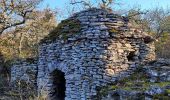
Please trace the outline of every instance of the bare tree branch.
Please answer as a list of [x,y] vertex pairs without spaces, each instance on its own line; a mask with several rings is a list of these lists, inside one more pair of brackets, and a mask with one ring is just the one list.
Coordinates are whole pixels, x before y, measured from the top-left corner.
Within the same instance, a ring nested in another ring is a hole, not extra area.
[[15,3],[14,0],[3,0],[1,1],[0,2],[0,35],[6,30],[16,26],[24,24],[29,17],[27,16],[28,14],[33,12],[37,4],[41,1],[43,0],[23,0],[25,1],[19,0],[15,0]]
[[89,7],[87,8],[92,8],[91,4],[87,2],[82,0],[83,1],[71,1],[70,5],[71,3],[72,5],[79,4],[84,4],[82,5]]

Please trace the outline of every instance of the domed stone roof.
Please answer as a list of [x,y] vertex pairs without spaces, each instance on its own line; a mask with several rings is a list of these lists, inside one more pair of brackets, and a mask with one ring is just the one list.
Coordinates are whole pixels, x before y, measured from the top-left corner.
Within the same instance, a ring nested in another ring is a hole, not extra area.
[[128,17],[121,16],[117,14],[115,14],[106,10],[97,8],[92,8],[74,14],[73,16],[65,20],[61,21],[61,22],[54,30],[50,32],[48,36],[41,40],[41,43],[53,42],[57,40],[71,41],[80,39],[85,38],[95,39],[96,38],[106,38],[104,39],[111,38],[142,38],[149,42],[153,41],[153,38],[146,33],[141,30],[134,27],[132,25],[129,21]]

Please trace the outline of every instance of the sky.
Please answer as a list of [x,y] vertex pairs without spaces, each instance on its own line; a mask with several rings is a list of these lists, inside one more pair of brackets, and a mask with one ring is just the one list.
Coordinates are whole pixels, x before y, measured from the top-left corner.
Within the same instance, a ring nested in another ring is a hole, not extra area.
[[[170,0],[116,0],[119,1],[124,5],[121,6],[129,7],[138,6],[140,5],[142,9],[150,9],[156,6],[165,7],[169,6],[168,5],[170,6]],[[42,4],[41,3],[41,7],[48,5],[49,5],[50,8],[57,8],[55,7],[59,8],[63,8],[66,4],[67,2],[68,4],[69,0],[44,0]]]
[[[160,7],[167,8],[169,6],[170,8],[170,0],[116,0],[120,2],[118,3],[122,3],[121,4],[120,6],[116,6],[116,9],[130,9],[132,8],[139,7],[144,10],[152,9],[156,7]],[[56,9],[60,11],[61,11],[60,15],[63,15],[62,17],[64,17],[59,19],[64,19],[68,16],[70,16],[65,14],[67,13],[66,12],[65,9],[70,6],[69,3],[70,0],[45,0],[40,4],[39,8],[42,8],[40,9],[47,7],[47,4],[49,8]],[[92,1],[94,0],[89,0]],[[96,0],[99,1],[101,0]],[[66,15],[65,17],[64,15]]]

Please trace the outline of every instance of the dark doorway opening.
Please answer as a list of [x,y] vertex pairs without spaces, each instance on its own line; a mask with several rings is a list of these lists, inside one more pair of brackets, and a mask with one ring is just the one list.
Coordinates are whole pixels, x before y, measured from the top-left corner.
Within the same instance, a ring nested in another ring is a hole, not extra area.
[[127,56],[128,61],[134,61],[135,59],[135,52],[133,51],[131,52],[129,52],[129,54]]
[[120,100],[121,99],[119,94],[117,93],[115,93],[111,96],[115,99],[113,100]]
[[65,78],[65,74],[59,70],[55,70],[51,73],[52,77],[53,84],[52,89],[53,89],[51,93],[52,97],[52,100],[64,100],[65,96],[65,92],[66,88],[65,86],[66,82]]

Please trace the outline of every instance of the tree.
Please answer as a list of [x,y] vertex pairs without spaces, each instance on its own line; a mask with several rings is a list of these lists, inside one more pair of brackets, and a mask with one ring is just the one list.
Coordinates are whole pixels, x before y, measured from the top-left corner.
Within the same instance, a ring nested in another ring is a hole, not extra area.
[[28,15],[33,12],[36,7],[42,0],[0,0],[0,34],[1,34],[6,30],[13,27],[24,24],[29,17]]
[[[34,16],[34,20],[31,20],[25,24],[27,25],[21,30],[25,31],[22,33],[25,34],[25,35],[22,41],[20,41],[21,45],[20,44],[20,51],[22,51],[23,51],[22,53],[23,55],[25,50],[26,53],[28,49],[30,49],[28,53],[29,53],[30,56],[32,56],[36,57],[38,53],[38,45],[39,41],[45,37],[53,28],[57,26],[56,17],[56,12],[55,12],[48,8],[47,8],[42,11],[36,11],[33,16]],[[21,49],[22,47],[24,49],[22,50]],[[21,35],[20,35],[21,37],[23,36]],[[26,55],[28,55],[27,53]],[[28,45],[25,45],[26,44]]]
[[148,24],[144,25],[148,27],[145,27],[146,30],[154,36],[157,41],[155,43],[156,49],[156,53],[158,57],[169,58],[170,58],[170,54],[169,49],[170,49],[169,47],[170,43],[169,39],[170,41],[170,13],[169,9],[158,8],[158,7],[156,8],[151,10],[143,16],[143,21],[144,21]]
[[92,5],[90,1],[88,0],[70,0],[70,4],[73,5],[82,4],[82,7],[85,8],[92,8]]
[[1,35],[0,44],[0,49],[7,59],[25,58],[30,57],[36,57],[38,53],[38,44],[40,40],[41,39],[48,34],[50,30],[51,30],[56,26],[55,13],[56,12],[54,12],[48,8],[47,8],[42,11],[40,11],[38,10],[33,12],[29,15],[33,18],[28,20],[27,20],[24,25],[20,26],[17,26],[15,30],[11,30],[11,31],[6,33],[6,34]]
[[101,0],[100,7],[104,9],[111,9],[111,7],[108,7],[113,4],[115,0]]
[[[112,9],[111,5],[115,4],[119,4],[117,2],[117,0],[99,0],[101,1],[97,0],[71,0],[71,3],[69,3],[73,5],[78,4],[82,4],[82,7],[87,8],[91,8],[96,6],[97,5],[98,7],[98,4],[100,8],[110,10]],[[96,4],[93,4],[92,1],[95,1]]]
[[163,33],[167,32],[168,29],[167,26],[170,27],[170,25],[168,25],[168,24],[170,20],[169,15],[170,17],[170,11],[167,9],[160,8],[156,8],[154,9],[149,11],[144,17],[144,19],[148,22],[149,26],[149,28],[153,31],[151,32],[155,33],[155,37],[157,38],[162,37],[160,36],[164,34]]

